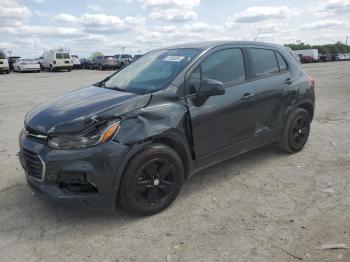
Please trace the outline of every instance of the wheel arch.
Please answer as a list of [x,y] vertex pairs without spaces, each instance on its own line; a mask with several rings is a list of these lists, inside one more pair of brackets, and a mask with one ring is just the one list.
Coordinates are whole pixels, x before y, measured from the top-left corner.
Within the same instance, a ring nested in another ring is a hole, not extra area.
[[312,121],[314,116],[314,102],[311,100],[307,99],[303,99],[293,104],[295,105],[291,106],[290,106],[286,109],[285,114],[287,116],[297,108],[301,108],[305,109],[308,113],[310,117],[311,122]]
[[308,113],[310,117],[311,122],[312,121],[314,116],[314,107],[311,103],[307,102],[303,102],[297,105],[299,106],[296,107],[301,108],[302,108],[306,110]]
[[178,154],[182,161],[184,166],[184,178],[187,179],[189,178],[193,169],[193,164],[191,154],[189,149],[186,145],[182,136],[174,132],[170,132],[165,134],[156,136],[143,141],[143,143],[134,145],[131,149],[122,160],[122,163],[117,172],[114,182],[113,190],[114,190],[117,197],[119,190],[120,184],[126,169],[133,157],[142,151],[146,149],[146,148],[155,144],[162,144],[168,146],[174,150]]
[[161,136],[157,136],[152,139],[153,144],[163,144],[170,147],[171,148],[178,154],[182,161],[184,166],[184,177],[186,180],[190,176],[192,168],[192,159],[191,152],[186,144],[186,143],[183,138],[179,135],[175,133],[165,135]]

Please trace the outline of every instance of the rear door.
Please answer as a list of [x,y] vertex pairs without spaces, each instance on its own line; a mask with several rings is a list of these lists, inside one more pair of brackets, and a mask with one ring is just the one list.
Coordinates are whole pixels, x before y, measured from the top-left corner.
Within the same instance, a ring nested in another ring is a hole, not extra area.
[[293,81],[292,76],[288,69],[286,61],[280,53],[276,50],[270,49],[264,47],[262,48],[250,48],[249,53],[253,70],[254,84],[256,92],[257,113],[256,132],[256,136],[264,139],[275,138],[279,133],[282,127],[284,110],[283,109],[283,99],[285,94],[285,90]]
[[[187,75],[186,86],[187,98],[192,126],[193,141],[197,158],[203,160],[209,157],[210,161],[214,161],[212,157],[215,152],[217,156],[224,157],[233,153],[231,149],[235,146],[247,144],[253,138],[255,131],[255,121],[256,113],[254,107],[254,85],[250,82],[246,80],[246,74],[245,52],[243,48],[226,48],[216,51],[214,51],[192,68]],[[209,97],[206,101],[198,101],[197,95],[200,90],[200,83],[201,79],[213,79],[223,82],[225,86],[225,94],[218,96]],[[240,147],[236,147],[238,151]]]

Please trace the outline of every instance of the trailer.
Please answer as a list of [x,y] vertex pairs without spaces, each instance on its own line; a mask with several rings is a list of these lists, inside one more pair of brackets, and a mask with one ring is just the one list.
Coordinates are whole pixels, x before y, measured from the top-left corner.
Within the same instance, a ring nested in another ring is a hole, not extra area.
[[312,57],[312,61],[314,62],[318,62],[319,58],[319,54],[318,49],[307,49],[303,50],[294,50],[294,51],[298,56],[307,57]]

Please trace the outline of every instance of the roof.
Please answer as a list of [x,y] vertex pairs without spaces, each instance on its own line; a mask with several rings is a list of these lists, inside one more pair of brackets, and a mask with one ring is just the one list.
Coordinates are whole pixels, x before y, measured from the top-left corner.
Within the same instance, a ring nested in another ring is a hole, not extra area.
[[277,48],[276,47],[280,48],[282,46],[280,45],[264,42],[246,41],[205,41],[201,42],[197,42],[182,44],[166,47],[160,49],[166,49],[185,48],[193,48],[208,49],[220,46],[227,45],[255,45],[271,47]]

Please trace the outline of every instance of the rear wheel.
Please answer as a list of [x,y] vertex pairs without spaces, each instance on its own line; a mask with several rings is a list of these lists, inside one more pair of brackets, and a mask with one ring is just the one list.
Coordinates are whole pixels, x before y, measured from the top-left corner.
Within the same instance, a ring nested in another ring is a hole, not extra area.
[[149,147],[135,156],[130,162],[124,173],[120,187],[120,202],[125,208],[142,215],[148,215],[156,213],[166,208],[175,200],[181,189],[184,177],[184,171],[183,164],[179,156],[174,150],[167,146],[159,144],[156,144]]
[[294,112],[291,113],[287,120],[286,124],[284,128],[280,142],[280,148],[285,151],[290,153],[294,153],[298,152],[303,149],[308,139],[310,131],[310,121],[311,123],[310,117],[308,113],[305,109],[301,108],[297,108]]

